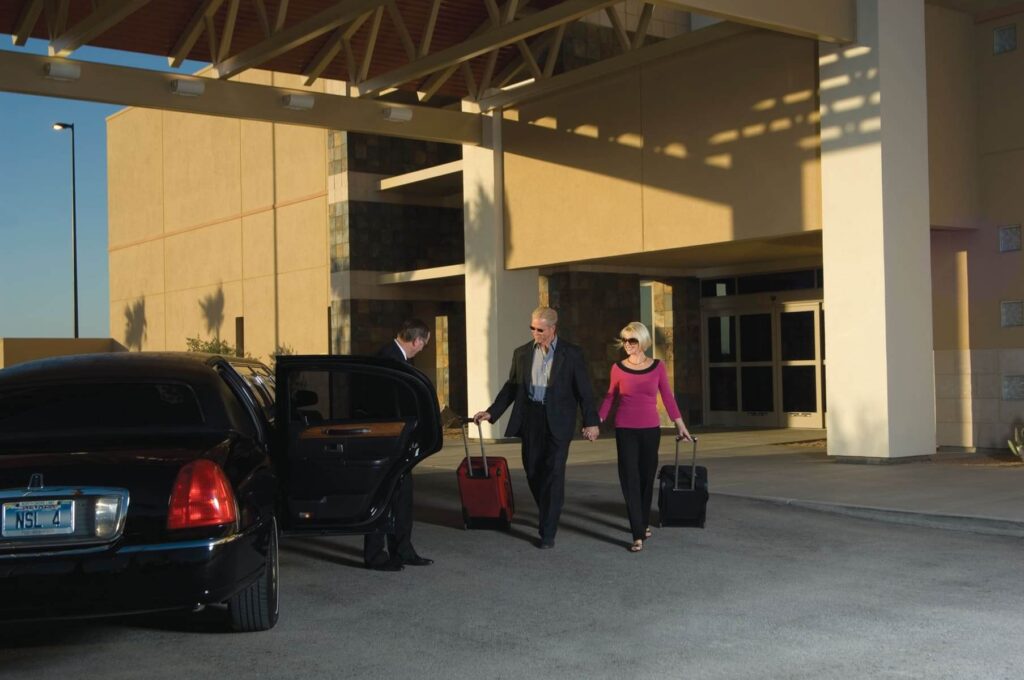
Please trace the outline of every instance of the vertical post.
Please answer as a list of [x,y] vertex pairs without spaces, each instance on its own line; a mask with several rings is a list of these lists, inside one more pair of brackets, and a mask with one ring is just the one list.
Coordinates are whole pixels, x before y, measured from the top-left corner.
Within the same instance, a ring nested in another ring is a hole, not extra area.
[[824,270],[829,279],[824,291],[827,356],[827,421],[829,454],[836,456],[891,458],[934,454],[935,440],[927,122],[924,17],[924,3],[899,0],[857,0],[858,42],[847,46],[820,45],[821,160]]
[[73,292],[74,336],[76,340],[79,336],[79,319],[78,286],[77,247],[77,220],[76,187],[75,129],[73,124],[69,126],[71,131],[72,161],[72,228],[73,272]]

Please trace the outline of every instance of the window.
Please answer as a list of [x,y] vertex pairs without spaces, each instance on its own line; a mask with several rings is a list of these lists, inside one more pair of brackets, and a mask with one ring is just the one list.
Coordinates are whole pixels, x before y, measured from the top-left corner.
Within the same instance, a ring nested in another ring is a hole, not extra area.
[[1007,225],[999,228],[999,251],[1004,252],[1021,251],[1021,225]]
[[57,433],[80,429],[120,429],[162,427],[191,427],[204,425],[205,420],[197,397],[189,385],[170,382],[141,382],[133,383],[108,383],[52,384],[17,389],[0,396],[0,433],[35,432]]
[[1024,326],[1024,301],[1017,300],[1015,301],[1005,301],[1001,302],[1001,326],[1005,327]]
[[993,54],[997,55],[1013,51],[1017,47],[1016,24],[1009,25],[998,27],[993,30]]

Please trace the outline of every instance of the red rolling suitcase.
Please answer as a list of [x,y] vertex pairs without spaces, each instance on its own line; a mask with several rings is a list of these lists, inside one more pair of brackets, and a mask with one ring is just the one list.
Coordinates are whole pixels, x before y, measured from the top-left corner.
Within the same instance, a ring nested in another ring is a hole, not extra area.
[[457,476],[462,508],[463,522],[466,529],[479,526],[496,525],[510,530],[514,511],[514,499],[507,461],[504,457],[487,457],[484,451],[481,425],[477,422],[480,439],[481,457],[475,458],[470,457],[466,424],[472,422],[471,418],[462,419],[463,436],[466,456],[457,469]]

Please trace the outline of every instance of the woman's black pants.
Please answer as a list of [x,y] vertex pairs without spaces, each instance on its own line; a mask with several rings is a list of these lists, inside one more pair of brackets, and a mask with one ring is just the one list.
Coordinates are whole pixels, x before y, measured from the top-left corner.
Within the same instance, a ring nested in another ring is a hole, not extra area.
[[650,513],[653,491],[653,484],[658,465],[658,451],[661,433],[659,427],[651,428],[616,428],[616,438],[619,476],[633,539],[644,539],[646,529],[650,524]]

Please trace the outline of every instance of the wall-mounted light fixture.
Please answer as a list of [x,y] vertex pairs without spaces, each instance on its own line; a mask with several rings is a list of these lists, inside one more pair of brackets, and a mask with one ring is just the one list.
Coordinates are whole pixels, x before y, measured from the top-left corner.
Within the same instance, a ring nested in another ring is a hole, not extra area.
[[282,97],[282,104],[284,108],[295,110],[309,110],[313,108],[315,100],[313,95],[309,94],[287,94]]
[[73,81],[79,79],[81,70],[78,64],[67,62],[48,62],[44,64],[44,74],[46,78],[61,81]]
[[403,123],[411,121],[413,116],[413,112],[412,109],[404,107],[388,107],[382,110],[383,119],[390,122]]
[[187,96],[191,97],[203,95],[205,88],[205,84],[202,80],[177,78],[170,81],[170,89],[171,93],[182,96]]

